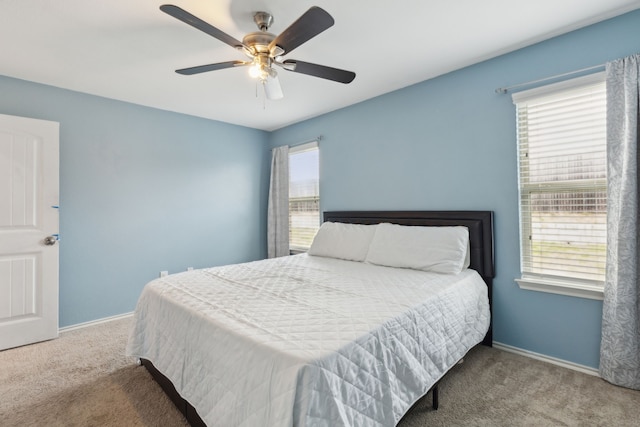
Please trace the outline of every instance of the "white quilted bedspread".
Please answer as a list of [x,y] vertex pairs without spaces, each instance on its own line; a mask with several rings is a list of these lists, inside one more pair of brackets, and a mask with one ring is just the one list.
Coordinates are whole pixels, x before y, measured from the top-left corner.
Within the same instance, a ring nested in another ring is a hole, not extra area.
[[171,380],[180,394],[191,403],[208,426],[394,426],[411,406],[473,346],[481,341],[489,327],[489,312],[486,286],[476,271],[468,270],[458,275],[446,275],[303,255],[185,272],[154,280],[144,288],[135,312],[135,323],[126,349],[129,355],[148,359]]

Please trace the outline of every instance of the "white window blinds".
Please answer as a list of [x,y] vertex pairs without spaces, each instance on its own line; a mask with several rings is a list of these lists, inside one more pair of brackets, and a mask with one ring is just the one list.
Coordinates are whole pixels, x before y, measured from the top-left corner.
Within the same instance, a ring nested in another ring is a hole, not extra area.
[[523,276],[536,277],[552,280],[584,281],[601,285],[604,279],[606,250],[606,90],[603,73],[514,94],[513,99],[517,109],[517,124],[519,155],[519,175],[521,230],[521,265]]
[[319,227],[320,223],[319,200],[319,154],[318,145],[316,141],[289,148],[289,162],[290,180],[289,191],[290,251],[304,251],[308,250]]

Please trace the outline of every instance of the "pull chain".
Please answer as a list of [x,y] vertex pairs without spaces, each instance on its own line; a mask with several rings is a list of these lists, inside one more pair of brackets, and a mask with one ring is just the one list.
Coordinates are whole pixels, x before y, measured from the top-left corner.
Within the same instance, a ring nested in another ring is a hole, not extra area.
[[264,96],[263,99],[263,110],[266,110],[266,89],[264,89],[264,85],[265,83],[264,81],[256,81],[255,90],[255,97],[257,98],[259,97],[258,90],[258,86],[260,82],[262,83],[263,87]]

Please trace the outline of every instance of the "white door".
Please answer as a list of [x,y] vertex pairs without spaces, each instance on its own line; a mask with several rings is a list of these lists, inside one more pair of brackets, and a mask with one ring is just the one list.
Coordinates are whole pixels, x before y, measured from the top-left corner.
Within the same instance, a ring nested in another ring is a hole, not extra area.
[[58,336],[58,245],[56,239],[58,231],[59,151],[59,124],[55,122],[0,115],[0,350],[54,338]]

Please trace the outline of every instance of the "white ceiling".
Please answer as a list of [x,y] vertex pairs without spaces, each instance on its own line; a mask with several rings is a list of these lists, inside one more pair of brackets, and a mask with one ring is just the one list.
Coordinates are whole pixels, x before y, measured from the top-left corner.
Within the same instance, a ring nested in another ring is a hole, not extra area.
[[[0,0],[0,74],[110,98],[259,129],[272,130],[380,95],[640,7],[640,0],[546,0],[526,1],[500,0],[371,0],[358,2],[337,0]],[[247,33],[257,30],[252,18],[255,11],[263,10],[273,14],[275,20],[269,32],[279,34],[311,6],[321,6],[334,17],[335,25],[284,57],[355,71],[358,76],[348,85],[281,70],[279,76],[285,99],[266,102],[261,91],[256,99],[256,85],[244,68],[227,69],[191,76],[176,75],[175,69],[245,58],[242,53],[160,11],[159,6],[165,3],[174,3],[239,40]]]

